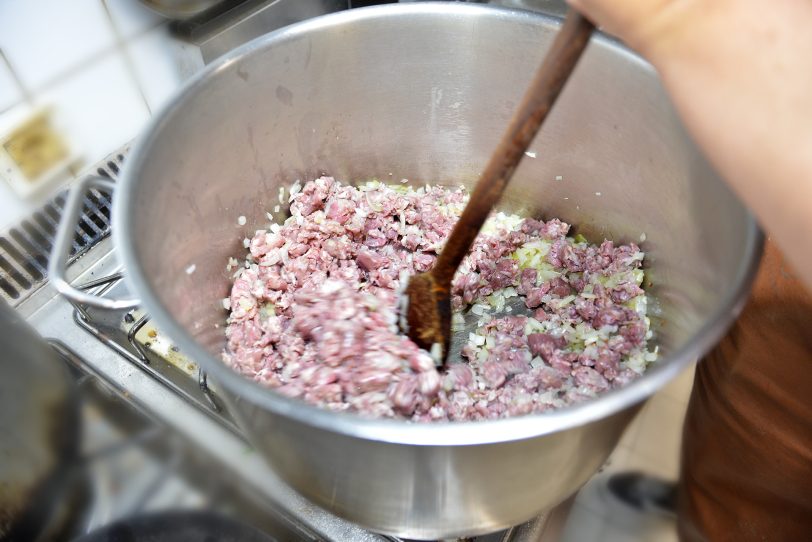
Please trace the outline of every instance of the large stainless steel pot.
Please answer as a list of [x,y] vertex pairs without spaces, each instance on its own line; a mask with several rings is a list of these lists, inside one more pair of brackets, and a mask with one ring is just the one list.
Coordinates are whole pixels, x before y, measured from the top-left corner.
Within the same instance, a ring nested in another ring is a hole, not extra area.
[[[229,292],[228,257],[242,257],[242,239],[262,227],[282,185],[328,172],[342,179],[407,178],[414,183],[474,183],[560,22],[543,16],[482,6],[420,3],[355,10],[312,20],[262,37],[213,64],[190,84],[159,114],[130,156],[114,204],[114,238],[131,286],[160,327],[217,380],[255,445],[288,483],[319,505],[377,531],[422,538],[481,533],[524,521],[574,493],[606,459],[641,402],[717,342],[742,305],[760,255],[761,237],[754,220],[705,163],[683,131],[650,66],[618,44],[601,36],[594,39],[535,145],[539,157],[523,161],[504,200],[505,209],[558,217],[578,225],[586,237],[637,241],[645,234],[652,295],[656,300],[661,361],[644,378],[589,403],[551,413],[490,422],[425,425],[367,419],[324,411],[278,395],[237,375],[220,363],[225,316],[220,300]],[[236,224],[240,214],[249,219],[243,228]]]

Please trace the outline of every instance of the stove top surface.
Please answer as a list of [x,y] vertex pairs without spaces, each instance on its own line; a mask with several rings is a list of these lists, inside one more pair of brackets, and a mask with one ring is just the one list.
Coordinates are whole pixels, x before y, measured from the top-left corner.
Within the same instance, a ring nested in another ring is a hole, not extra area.
[[[107,311],[72,305],[56,296],[30,318],[60,354],[82,377],[87,398],[85,444],[90,456],[107,455],[105,460],[96,462],[91,470],[96,497],[84,529],[91,530],[128,515],[170,508],[201,508],[233,516],[283,540],[314,540],[393,541],[397,538],[372,533],[332,515],[305,500],[282,482],[254,451],[229,414],[214,385],[192,360],[188,359],[172,345],[171,340],[154,327],[143,310]],[[115,264],[114,252],[110,251],[88,270],[79,282],[103,295],[120,298],[128,293]],[[478,542],[497,542],[541,540],[547,518],[542,516],[520,527],[471,539]]]
[[[72,305],[53,290],[46,279],[15,306],[75,371],[83,390],[83,447],[89,462],[90,503],[81,510],[83,516],[73,524],[77,535],[96,529],[115,520],[146,512],[180,508],[208,510],[231,516],[281,540],[348,541],[395,541],[399,539],[367,531],[314,505],[287,486],[251,447],[219,398],[217,388],[195,364],[175,348],[170,339],[153,326],[145,312],[138,308],[127,311],[107,311]],[[68,267],[75,284],[99,294],[119,298],[128,294],[110,237],[102,236]],[[478,542],[507,542],[552,540],[544,535],[549,516],[541,516],[526,524],[504,531],[469,539]],[[566,509],[549,514],[565,516]]]

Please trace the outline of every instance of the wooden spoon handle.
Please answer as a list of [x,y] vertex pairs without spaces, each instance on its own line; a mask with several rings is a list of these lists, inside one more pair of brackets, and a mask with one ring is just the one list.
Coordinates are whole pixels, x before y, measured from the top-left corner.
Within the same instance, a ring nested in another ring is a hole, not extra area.
[[455,226],[434,267],[431,272],[440,288],[449,288],[455,272],[491,211],[500,198],[515,169],[543,123],[587,45],[594,27],[591,22],[573,10],[569,10],[565,20],[541,66],[536,73],[527,92],[476,186],[459,220]]

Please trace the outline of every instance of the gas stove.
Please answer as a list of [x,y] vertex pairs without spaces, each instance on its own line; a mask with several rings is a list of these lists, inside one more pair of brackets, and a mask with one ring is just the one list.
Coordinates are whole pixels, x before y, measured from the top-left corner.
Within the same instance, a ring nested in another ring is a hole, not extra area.
[[[307,501],[284,483],[253,450],[218,395],[217,387],[193,361],[182,354],[140,308],[127,311],[105,311],[68,303],[47,283],[47,262],[66,196],[62,191],[34,215],[0,235],[0,298],[14,307],[45,338],[77,375],[85,399],[83,407],[83,450],[89,462],[86,499],[78,504],[69,532],[54,539],[69,539],[133,514],[172,508],[197,508],[228,514],[280,540],[331,541],[398,541],[392,537],[373,533],[333,515]],[[74,284],[98,294],[120,299],[129,297],[110,237],[111,195],[101,190],[90,191],[75,232],[68,270]],[[197,41],[205,62],[248,38],[246,27],[256,31],[259,14],[242,26],[234,19],[220,18],[219,27],[186,22],[189,41]],[[525,524],[470,540],[494,542],[556,541],[570,508],[568,503]],[[85,172],[116,180],[129,149],[125,146]],[[558,15],[565,3],[545,0],[505,0],[493,3],[528,9],[541,8]],[[348,2],[312,2],[308,4],[331,11]]]
[[[143,310],[109,311],[71,304],[50,287],[43,272],[64,196],[59,194],[43,213],[49,220],[34,218],[0,236],[0,277],[3,297],[47,340],[78,376],[84,396],[83,447],[90,464],[90,496],[72,535],[88,532],[117,519],[144,512],[173,508],[200,508],[231,515],[281,540],[332,541],[393,541],[397,538],[373,533],[322,510],[292,490],[256,454],[218,396],[217,386],[156,327]],[[103,296],[122,298],[128,294],[109,234],[110,195],[98,192],[90,194],[75,235],[72,260],[68,268],[75,285]],[[471,540],[493,542],[554,540],[568,510],[566,505],[522,525]],[[91,173],[115,180],[126,156],[126,147],[91,169]]]

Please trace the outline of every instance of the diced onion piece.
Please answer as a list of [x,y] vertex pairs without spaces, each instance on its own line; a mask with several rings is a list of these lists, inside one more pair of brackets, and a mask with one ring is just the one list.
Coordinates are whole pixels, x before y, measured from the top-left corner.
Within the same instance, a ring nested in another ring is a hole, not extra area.
[[483,346],[485,343],[485,338],[482,334],[469,333],[469,342],[475,345],[476,346]]

